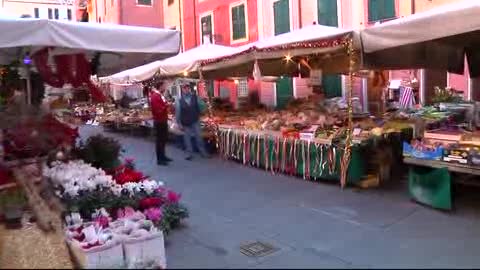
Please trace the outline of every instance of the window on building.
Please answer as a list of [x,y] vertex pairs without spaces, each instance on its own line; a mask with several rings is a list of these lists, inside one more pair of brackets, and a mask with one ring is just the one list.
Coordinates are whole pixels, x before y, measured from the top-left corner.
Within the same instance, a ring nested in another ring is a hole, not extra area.
[[72,20],[72,11],[73,10],[69,9],[67,11],[67,18],[68,20]]
[[369,22],[374,22],[392,18],[396,17],[395,16],[395,0],[369,0],[368,3],[368,16]]
[[290,30],[290,23],[289,0],[279,0],[275,2],[274,3],[273,7],[274,15],[274,34],[277,35],[289,32]]
[[[329,26],[338,27],[338,19],[337,0],[317,0],[318,16],[318,24],[323,25]],[[323,75],[322,78],[322,84],[326,97],[331,98],[335,97],[342,96],[342,84],[340,75]]]
[[246,39],[247,37],[246,33],[247,29],[246,25],[246,21],[245,4],[239,4],[241,5],[233,6],[231,9],[231,14],[232,36],[232,40],[237,40]]
[[204,44],[207,40],[211,43],[213,43],[213,21],[212,16],[213,18],[212,14],[201,17],[200,23],[201,21],[200,29],[202,44]]
[[39,18],[40,17],[39,12],[39,8],[34,8],[34,16],[35,18]]
[[174,0],[168,0],[168,5],[170,5],[174,4]]
[[152,6],[152,0],[137,0],[137,5],[150,6]]
[[328,26],[338,27],[338,19],[337,4],[337,0],[317,0],[318,20],[318,24]]
[[53,19],[53,11],[50,7],[48,10],[48,19]]
[[59,18],[59,12],[58,8],[55,8],[54,11],[54,17],[57,21]]
[[241,78],[243,79],[238,80],[237,89],[238,97],[248,97],[248,80],[245,78]]

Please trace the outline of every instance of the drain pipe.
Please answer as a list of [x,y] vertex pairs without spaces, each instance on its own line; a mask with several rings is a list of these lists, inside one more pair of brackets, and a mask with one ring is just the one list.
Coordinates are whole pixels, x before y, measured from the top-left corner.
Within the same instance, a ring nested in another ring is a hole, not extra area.
[[298,4],[299,18],[299,27],[301,30],[302,26],[302,2],[301,4],[302,0],[298,0]]
[[193,2],[193,12],[194,24],[193,22],[194,28],[195,42],[195,46],[198,46],[197,24],[196,17],[196,0],[192,0]]
[[416,11],[415,6],[415,0],[411,0],[411,14],[415,14]]

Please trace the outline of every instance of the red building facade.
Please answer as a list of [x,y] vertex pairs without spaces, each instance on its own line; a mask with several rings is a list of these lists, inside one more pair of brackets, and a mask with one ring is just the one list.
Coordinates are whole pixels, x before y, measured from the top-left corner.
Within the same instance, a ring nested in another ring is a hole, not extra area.
[[[257,0],[183,0],[182,11],[182,15],[183,48],[187,50],[208,42],[220,45],[233,46],[240,46],[258,40],[258,25]],[[210,90],[217,96],[229,98],[232,103],[236,104],[238,96],[246,95],[250,92],[254,92],[258,90],[258,85],[252,81],[235,80],[231,81],[214,82],[209,85]]]
[[212,43],[223,45],[237,46],[258,40],[257,5],[257,0],[225,0],[221,1],[215,0],[183,0],[183,6],[182,26],[183,32],[184,48],[189,49],[198,46],[204,42],[204,37],[208,36],[207,38]]
[[101,23],[109,23],[126,25],[151,27],[162,28],[163,26],[163,6],[161,1],[151,0],[90,0],[91,10],[92,10],[89,15],[89,21]]

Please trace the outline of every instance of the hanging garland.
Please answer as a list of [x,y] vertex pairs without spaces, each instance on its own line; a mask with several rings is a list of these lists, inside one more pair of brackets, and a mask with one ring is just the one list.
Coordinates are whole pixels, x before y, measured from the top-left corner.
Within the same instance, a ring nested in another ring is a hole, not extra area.
[[299,42],[268,48],[260,49],[262,48],[253,47],[239,53],[230,55],[223,57],[205,60],[201,62],[201,66],[203,66],[220,62],[227,61],[231,60],[237,57],[249,54],[253,52],[275,52],[285,50],[305,49],[322,48],[329,48],[333,47],[342,46],[345,42],[346,36],[344,35],[333,37],[334,38],[305,42]]

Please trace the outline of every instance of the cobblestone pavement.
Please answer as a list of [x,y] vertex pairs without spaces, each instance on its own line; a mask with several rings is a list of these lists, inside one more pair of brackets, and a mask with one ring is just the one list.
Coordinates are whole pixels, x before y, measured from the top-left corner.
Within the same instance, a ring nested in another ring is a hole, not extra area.
[[[392,187],[373,190],[340,189],[337,185],[309,182],[299,179],[270,173],[216,158],[206,160],[198,158],[191,162],[185,161],[180,150],[169,146],[167,152],[175,161],[168,167],[158,167],[154,161],[154,145],[152,139],[106,133],[119,139],[126,150],[126,156],[135,158],[139,169],[156,179],[164,181],[166,185],[182,193],[183,200],[190,209],[191,215],[184,227],[168,236],[166,245],[168,267],[173,268],[408,268],[412,267],[425,268],[450,267],[475,268],[480,267],[480,236],[478,199],[461,194],[456,202],[456,210],[452,213],[437,211],[411,202],[406,193],[405,182]],[[248,257],[239,252],[241,244],[253,241],[261,241],[272,245],[279,250],[260,259]],[[102,132],[101,128],[83,127],[81,131],[83,137],[98,132]]]

